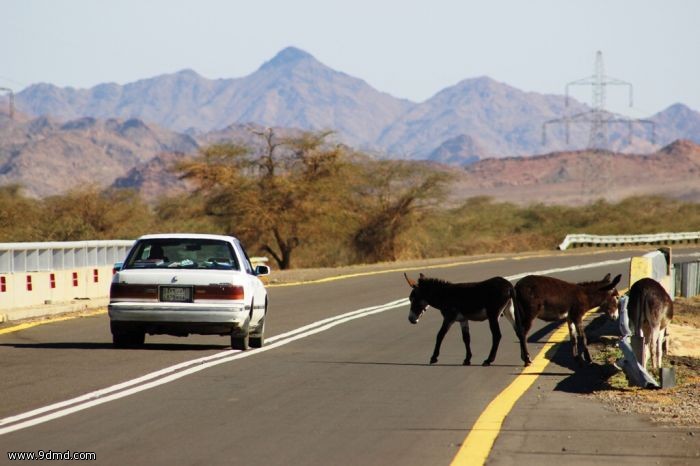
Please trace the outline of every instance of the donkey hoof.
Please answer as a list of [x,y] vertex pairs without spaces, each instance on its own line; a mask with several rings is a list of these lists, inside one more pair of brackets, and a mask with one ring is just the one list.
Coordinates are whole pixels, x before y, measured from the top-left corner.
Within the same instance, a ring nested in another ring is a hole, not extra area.
[[465,366],[469,366],[471,365],[471,361],[469,359],[465,359],[463,362],[464,367]]
[[438,358],[436,357],[431,357],[430,362],[431,365],[434,364],[438,362]]
[[489,366],[491,365],[491,361],[487,360],[485,360],[482,364],[482,366]]

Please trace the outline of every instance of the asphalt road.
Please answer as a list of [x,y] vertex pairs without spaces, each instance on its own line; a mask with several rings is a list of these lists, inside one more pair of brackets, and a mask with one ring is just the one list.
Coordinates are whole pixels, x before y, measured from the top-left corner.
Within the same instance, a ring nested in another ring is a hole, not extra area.
[[[267,325],[268,346],[243,353],[231,351],[226,337],[196,336],[185,338],[147,336],[144,349],[112,349],[107,315],[47,324],[0,336],[0,464],[12,464],[5,452],[95,452],[98,464],[390,465],[449,465],[480,413],[522,370],[515,335],[504,318],[500,324],[504,335],[495,364],[490,367],[479,366],[491,346],[487,323],[471,323],[475,366],[463,367],[464,349],[457,326],[446,336],[438,365],[427,365],[440,323],[439,312],[430,309],[417,326],[408,322],[408,305],[379,307],[372,313],[360,312],[353,320],[334,317],[404,299],[409,290],[399,271],[316,284],[271,288]],[[700,453],[700,432],[692,436],[685,430],[656,427],[634,416],[620,416],[577,394],[593,374],[574,370],[567,342],[552,356],[554,360],[510,413],[489,457],[489,464],[592,464],[603,461],[625,464],[697,464]],[[507,276],[625,258],[640,252],[616,252],[549,257],[503,256],[476,263],[425,270],[426,275],[454,281],[475,281],[497,275]],[[608,272],[624,274],[621,287],[627,286],[628,263],[621,263],[553,274],[570,281],[597,280]],[[531,354],[537,354],[552,327],[538,321],[529,344]]]

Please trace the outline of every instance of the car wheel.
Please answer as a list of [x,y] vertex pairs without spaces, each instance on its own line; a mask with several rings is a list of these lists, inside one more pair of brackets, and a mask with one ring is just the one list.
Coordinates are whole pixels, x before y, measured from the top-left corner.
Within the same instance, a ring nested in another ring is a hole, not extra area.
[[254,333],[250,335],[249,341],[251,348],[260,348],[264,346],[265,317],[264,315]]
[[137,331],[127,331],[112,322],[111,328],[114,346],[120,348],[125,348],[141,346],[145,343],[145,332]]
[[242,333],[238,331],[234,330],[231,336],[231,349],[245,351],[249,348],[249,340],[250,338],[248,332]]

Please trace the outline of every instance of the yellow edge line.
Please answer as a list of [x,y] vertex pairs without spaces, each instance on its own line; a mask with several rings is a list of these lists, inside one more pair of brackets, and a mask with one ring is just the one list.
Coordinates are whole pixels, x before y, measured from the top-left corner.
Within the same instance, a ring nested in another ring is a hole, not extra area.
[[443,264],[438,264],[426,266],[400,268],[366,272],[360,272],[351,274],[347,274],[319,279],[276,284],[266,284],[266,288],[296,286],[303,285],[324,283],[365,276],[370,276],[382,274],[410,271],[455,267],[463,265],[502,261],[507,259],[504,257],[493,258],[469,261],[447,263]]
[[487,459],[505,418],[517,401],[535,381],[544,370],[550,361],[546,357],[547,352],[556,345],[564,341],[569,333],[566,325],[561,325],[551,336],[529,366],[524,368],[520,375],[493,400],[489,404],[477,420],[451,463],[452,466],[475,465],[483,465]]
[[89,311],[80,311],[80,315],[68,315],[55,317],[51,317],[41,320],[26,322],[15,326],[4,328],[0,328],[0,335],[6,334],[46,324],[74,319],[80,317],[89,317],[106,313],[106,309],[103,308]]
[[[558,327],[547,341],[530,366],[524,368],[514,381],[493,399],[479,417],[451,463],[451,466],[480,466],[484,465],[499,433],[505,418],[519,399],[536,380],[550,362],[546,355],[553,347],[564,342],[568,335],[568,326],[564,324]],[[597,307],[587,311],[584,318],[598,311]],[[620,290],[620,294],[624,294],[627,290]]]

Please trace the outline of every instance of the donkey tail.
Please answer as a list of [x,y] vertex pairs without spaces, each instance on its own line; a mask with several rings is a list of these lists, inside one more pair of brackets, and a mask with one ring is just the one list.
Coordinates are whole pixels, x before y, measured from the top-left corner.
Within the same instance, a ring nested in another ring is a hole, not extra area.
[[529,366],[531,362],[530,356],[528,351],[524,326],[523,324],[524,318],[522,306],[517,298],[517,293],[515,288],[512,284],[509,290],[510,297],[514,310],[514,325],[516,334],[519,340],[521,351],[521,358],[523,361],[525,366]]

